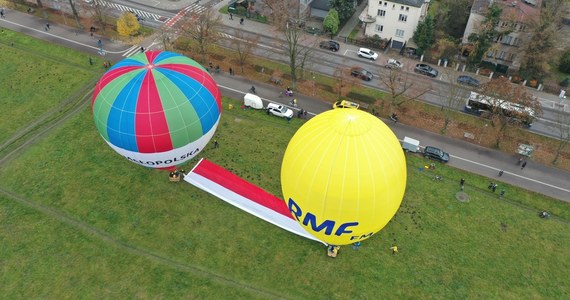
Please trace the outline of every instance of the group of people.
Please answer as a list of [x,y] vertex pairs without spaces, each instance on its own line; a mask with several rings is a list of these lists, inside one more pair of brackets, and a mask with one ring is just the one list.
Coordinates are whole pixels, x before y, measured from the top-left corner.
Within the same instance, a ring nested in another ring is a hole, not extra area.
[[185,171],[183,169],[179,170],[171,171],[169,174],[169,180],[173,182],[178,182],[185,175]]

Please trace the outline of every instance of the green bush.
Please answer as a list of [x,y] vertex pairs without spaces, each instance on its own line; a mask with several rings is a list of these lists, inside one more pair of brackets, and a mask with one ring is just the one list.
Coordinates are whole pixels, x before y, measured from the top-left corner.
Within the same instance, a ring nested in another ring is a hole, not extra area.
[[559,70],[565,73],[570,74],[570,50],[567,50],[562,56],[560,60]]

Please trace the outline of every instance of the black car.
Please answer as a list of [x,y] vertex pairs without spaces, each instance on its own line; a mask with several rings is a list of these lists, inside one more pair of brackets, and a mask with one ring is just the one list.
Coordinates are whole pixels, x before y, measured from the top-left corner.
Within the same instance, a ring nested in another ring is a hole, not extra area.
[[360,78],[361,79],[367,81],[371,81],[373,77],[373,74],[366,70],[360,67],[354,67],[352,68],[351,69],[351,76]]
[[426,64],[417,64],[415,67],[414,71],[418,73],[432,77],[437,77],[438,73],[438,71],[432,67]]
[[449,161],[449,154],[445,152],[438,148],[431,146],[426,146],[424,150],[424,157],[432,159],[435,159],[445,163]]
[[462,75],[457,78],[457,83],[461,84],[470,85],[468,86],[478,87],[480,84],[480,82],[472,77],[466,75]]
[[338,42],[331,40],[327,41],[324,41],[320,42],[319,47],[323,49],[327,49],[332,51],[335,52],[339,50],[340,49],[340,45]]

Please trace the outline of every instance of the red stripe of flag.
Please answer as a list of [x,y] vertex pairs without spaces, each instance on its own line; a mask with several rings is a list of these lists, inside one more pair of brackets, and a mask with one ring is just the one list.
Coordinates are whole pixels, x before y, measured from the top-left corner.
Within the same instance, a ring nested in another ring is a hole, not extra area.
[[276,212],[293,220],[293,218],[286,204],[283,200],[248,182],[242,179],[236,175],[213,163],[203,158],[198,165],[192,170],[192,172],[202,176],[240,195],[245,198]]

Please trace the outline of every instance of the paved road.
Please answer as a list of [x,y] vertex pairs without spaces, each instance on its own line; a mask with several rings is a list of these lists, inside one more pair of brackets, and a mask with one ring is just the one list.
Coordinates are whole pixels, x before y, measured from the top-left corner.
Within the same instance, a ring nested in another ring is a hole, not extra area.
[[[516,164],[516,158],[512,155],[478,146],[415,128],[387,122],[401,140],[405,136],[413,137],[421,141],[422,145],[432,145],[440,147],[451,153],[452,157],[449,165],[482,175],[495,178],[499,170],[505,170],[504,175],[499,179],[501,181],[554,197],[565,201],[570,202],[570,172],[563,171],[552,167],[536,164],[531,161],[523,171]],[[43,30],[45,24],[44,20],[22,13],[7,11],[6,18],[0,20],[0,26],[4,27],[46,40],[96,55],[98,51],[97,41],[100,37],[91,38],[87,32],[77,32],[73,29],[60,25],[52,25],[52,29],[48,33]],[[255,84],[259,95],[267,101],[279,101],[285,103],[290,99],[275,97],[279,90],[270,85],[255,83],[243,78],[224,74],[215,74],[215,79],[218,83],[224,95],[236,98],[241,98],[251,85]],[[130,45],[124,45],[107,39],[101,38],[107,51],[107,57],[115,61],[123,58],[134,50]],[[313,114],[330,109],[330,104],[312,97],[297,95],[300,106]]]

